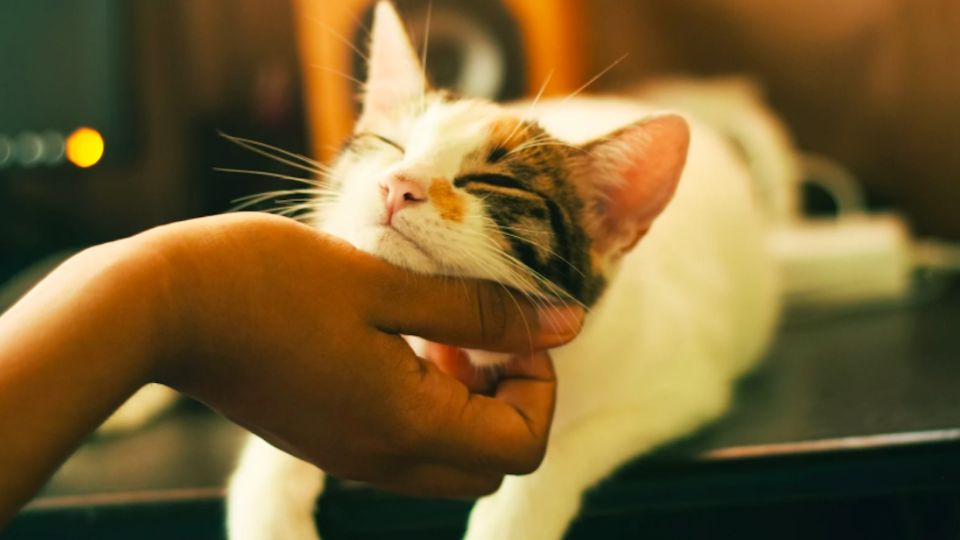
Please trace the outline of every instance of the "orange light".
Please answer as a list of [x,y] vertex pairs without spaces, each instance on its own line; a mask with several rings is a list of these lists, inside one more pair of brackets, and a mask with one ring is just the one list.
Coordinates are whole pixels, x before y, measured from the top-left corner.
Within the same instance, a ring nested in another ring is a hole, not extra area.
[[66,140],[66,156],[69,161],[78,167],[83,168],[87,168],[92,166],[99,162],[104,153],[104,140],[100,133],[93,129],[88,127],[82,127],[77,129],[68,136]]

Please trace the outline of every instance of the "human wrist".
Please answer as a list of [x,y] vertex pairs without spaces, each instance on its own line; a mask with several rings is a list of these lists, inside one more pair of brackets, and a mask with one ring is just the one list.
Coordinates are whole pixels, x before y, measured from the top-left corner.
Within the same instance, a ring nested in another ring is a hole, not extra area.
[[169,271],[167,262],[160,252],[139,241],[136,236],[91,248],[79,254],[67,264],[73,264],[78,275],[72,286],[81,289],[89,306],[87,330],[104,345],[96,351],[105,362],[112,362],[114,370],[127,374],[128,383],[137,387],[162,379],[171,353],[169,313]]
[[129,315],[137,322],[132,329],[131,345],[137,352],[129,361],[135,364],[143,383],[157,383],[168,384],[179,377],[185,344],[185,329],[191,325],[184,322],[187,310],[184,299],[177,291],[184,279],[177,267],[175,252],[164,241],[164,235],[153,233],[156,229],[138,235],[93,248],[98,250],[103,249],[114,276],[115,300],[134,312]]

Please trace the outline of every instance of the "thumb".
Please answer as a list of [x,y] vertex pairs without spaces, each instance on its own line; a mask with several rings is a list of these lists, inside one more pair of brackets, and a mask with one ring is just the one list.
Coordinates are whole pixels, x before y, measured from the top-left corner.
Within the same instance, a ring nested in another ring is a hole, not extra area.
[[388,333],[420,336],[428,340],[462,347],[499,352],[527,352],[557,347],[573,339],[579,333],[585,311],[579,306],[542,303],[536,308],[522,294],[495,283],[477,280],[464,280],[416,274],[392,266],[384,269],[384,275],[376,282],[387,289],[380,289],[380,300],[371,308],[370,319],[377,328]]

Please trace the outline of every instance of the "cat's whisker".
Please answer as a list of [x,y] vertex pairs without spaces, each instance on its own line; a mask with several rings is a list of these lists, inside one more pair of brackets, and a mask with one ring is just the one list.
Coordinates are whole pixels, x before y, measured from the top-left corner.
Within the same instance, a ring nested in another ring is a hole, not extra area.
[[501,283],[500,287],[506,292],[508,296],[514,304],[518,312],[523,323],[528,336],[528,340],[531,351],[534,347],[534,344],[531,327],[525,316],[520,304],[514,296],[510,289]]
[[255,194],[242,197],[235,199],[231,202],[239,203],[228,211],[234,212],[239,211],[276,198],[291,195],[308,195],[313,196],[309,200],[314,204],[322,204],[323,199],[318,197],[330,196],[333,194],[326,194],[322,193],[318,190],[304,189],[298,190],[281,190]]
[[324,191],[317,189],[291,189],[289,190],[280,190],[264,192],[250,195],[243,196],[233,200],[232,202],[244,202],[253,199],[265,200],[281,196],[292,195],[323,195]]
[[528,108],[523,118],[529,118],[531,114],[542,97],[544,95],[545,91],[553,77],[555,70],[551,69],[538,91],[535,97]]
[[[475,260],[476,264],[473,266],[488,276],[497,276],[502,274],[505,269],[510,275],[504,280],[510,282],[511,285],[521,291],[525,289],[537,290],[536,284],[525,274],[517,274],[509,264],[504,269],[502,265],[497,265],[501,256],[500,250],[498,246],[492,245],[492,249],[479,252],[480,253],[469,250],[458,250],[463,257]],[[489,245],[493,241],[483,235],[477,237],[484,243]],[[481,255],[487,256],[485,259]]]
[[[488,226],[488,231],[499,232],[505,236],[515,238],[543,251],[569,266],[574,271],[578,273],[581,277],[588,278],[585,274],[571,262],[558,254],[547,246],[544,245],[529,238],[511,233],[504,230],[505,229],[524,231],[522,229],[509,225],[502,226],[492,219],[486,216],[482,216],[485,222]],[[536,233],[541,231],[526,229],[527,232]]]
[[421,111],[426,110],[426,103],[427,87],[426,83],[427,79],[427,67],[428,47],[430,34],[432,13],[432,0],[428,1],[425,24],[424,37],[421,58],[421,73],[424,84],[421,89]]
[[220,167],[215,167],[214,170],[220,172],[240,174],[261,176],[282,179],[322,188],[325,184],[325,183],[305,178],[282,174],[269,171],[264,171],[245,169],[240,169]]
[[306,212],[295,216],[291,216],[291,219],[311,226],[315,226],[317,224],[317,220],[322,217],[322,213],[318,211],[313,212]]
[[[480,255],[470,250],[461,250],[458,257],[472,260],[472,266],[476,267],[482,272],[493,272],[497,269],[495,264],[484,260]],[[527,332],[531,350],[533,347],[533,341],[532,332],[529,324],[519,303],[514,296],[510,288],[500,281],[495,281],[508,295],[516,307]],[[528,296],[520,287],[514,289]]]
[[546,140],[533,142],[533,139],[516,148],[508,154],[512,154],[526,150],[541,147],[558,146],[574,150],[581,153],[590,154],[588,150],[579,146],[557,140]]
[[490,236],[480,233],[470,233],[489,247],[488,253],[506,266],[511,272],[510,284],[527,294],[532,301],[532,294],[546,301],[552,300],[550,297],[568,302],[573,302],[587,310],[585,305],[562,288],[535,270],[524,264],[502,249]]
[[343,71],[318,64],[310,64],[310,68],[322,70],[341,77],[357,85],[358,89],[361,91],[365,88],[366,84],[365,82],[358,79]]
[[523,142],[523,144],[516,147],[507,154],[510,155],[523,151],[533,145],[545,142],[561,142],[559,141],[553,141],[552,137],[547,133],[541,133]]
[[297,205],[292,205],[275,212],[278,215],[285,216],[289,217],[293,215],[303,211],[312,209],[314,207],[309,204],[299,204]]
[[240,203],[228,210],[231,212],[236,212],[245,209],[274,198],[288,194],[288,192],[277,193],[273,192],[274,193],[260,194],[243,197],[236,199],[231,202]]
[[[548,140],[551,137],[545,133],[540,133],[529,139],[525,141],[510,151],[507,155],[511,155],[523,150],[529,146],[529,145]],[[525,130],[528,128],[524,128]]]
[[[549,140],[551,136],[547,133],[539,133],[531,137],[515,148],[510,152],[511,154],[517,151],[517,147],[522,149],[526,145]],[[530,128],[524,127],[524,131],[526,131]]]
[[571,268],[571,269],[582,277],[587,278],[585,274],[571,262],[561,256],[549,248],[537,242],[522,236],[506,232],[501,229],[498,231],[505,236],[517,239],[533,247],[541,250],[550,255]]
[[522,121],[517,123],[517,124],[511,132],[505,139],[505,142],[509,142],[514,137],[521,126],[525,126],[524,121],[530,117],[537,103],[539,102],[554,74],[554,70],[551,69],[538,91],[534,99],[526,111],[521,117]]
[[264,142],[228,134],[221,131],[219,134],[225,138],[236,144],[244,143],[255,146],[264,150],[272,151],[299,161],[320,171],[325,171],[330,170],[324,164],[305,155],[290,151]]
[[[587,309],[584,305],[566,294],[566,298],[562,295],[545,296],[538,290],[533,294],[524,288],[518,288],[517,290],[522,293],[525,297],[536,309],[546,308],[555,305],[558,300],[562,302],[571,302]],[[563,319],[564,326],[572,333],[576,333],[579,328],[578,322],[573,315],[566,315]]]
[[[328,24],[315,16],[307,14],[306,16],[308,20],[321,26],[330,35],[336,38],[348,47],[363,59],[366,64],[369,65],[371,59],[351,41],[336,31]],[[366,31],[369,35],[369,30]]]
[[546,289],[547,296],[537,288],[534,292],[548,301],[552,298],[574,303],[586,309],[585,305],[562,288],[538,272],[532,269],[511,255],[500,251],[502,260],[506,263],[514,267],[516,270],[525,274],[536,281],[542,288]]
[[330,193],[330,192],[321,188],[295,188],[291,189],[277,190],[265,192],[239,197],[238,200],[261,196],[262,195],[271,195],[294,194],[315,194]]
[[[329,169],[318,162],[307,157],[272,146],[261,142],[229,135],[220,131],[220,135],[229,141],[243,148],[288,166],[323,176],[329,173]],[[288,158],[283,157],[270,152],[276,152],[288,157]],[[292,161],[290,158],[298,161]]]
[[580,87],[574,91],[561,101],[561,104],[565,104],[573,98],[582,92],[629,56],[629,53],[624,53],[623,55],[615,60],[608,66]]
[[280,207],[271,208],[263,210],[262,212],[277,215],[288,217],[292,214],[294,214],[297,212],[290,210],[292,206],[278,206]]

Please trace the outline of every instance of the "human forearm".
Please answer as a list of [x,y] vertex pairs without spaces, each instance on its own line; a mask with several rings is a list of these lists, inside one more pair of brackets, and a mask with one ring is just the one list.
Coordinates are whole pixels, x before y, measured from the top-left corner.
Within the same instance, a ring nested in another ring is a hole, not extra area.
[[88,433],[138,388],[151,379],[152,360],[157,357],[155,314],[162,288],[148,257],[135,254],[127,241],[100,246],[77,255],[55,271],[0,319],[0,433],[4,441],[0,448],[0,527],[35,492]]
[[[529,472],[543,459],[554,398],[554,381],[548,356],[528,353],[561,345],[575,336],[583,316],[580,310],[555,306],[538,310],[496,284],[418,275],[395,268],[338,240],[287,219],[254,214],[235,214],[180,222],[83,252],[57,269],[0,320],[0,466],[0,525],[34,492],[78,443],[135,390],[147,382],[160,382],[192,396],[274,444],[335,474],[411,493],[484,493],[508,473]],[[471,395],[464,385],[413,354],[400,335],[418,336],[463,347],[519,353],[528,358],[489,389],[494,397]]]

